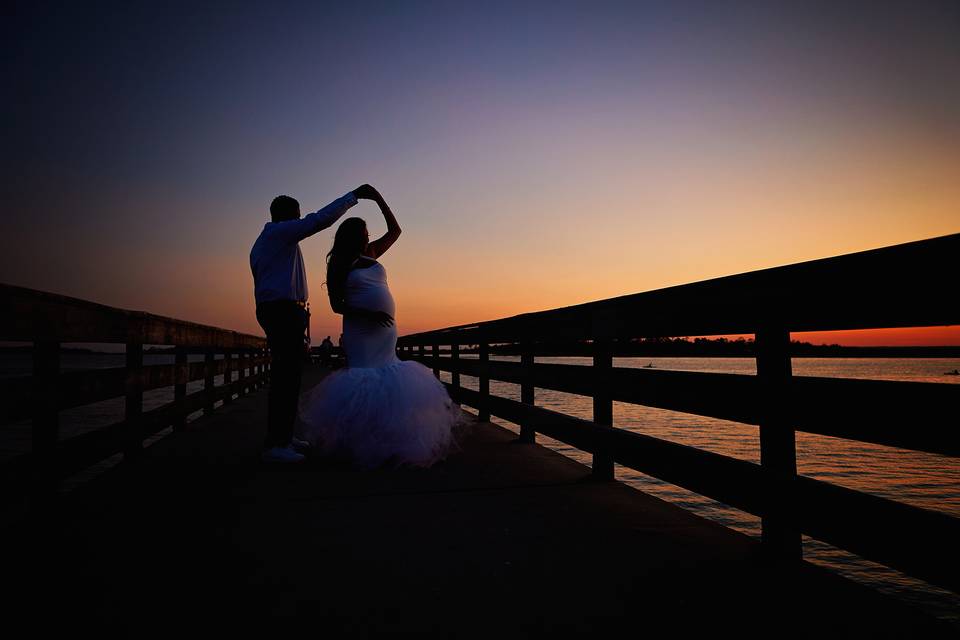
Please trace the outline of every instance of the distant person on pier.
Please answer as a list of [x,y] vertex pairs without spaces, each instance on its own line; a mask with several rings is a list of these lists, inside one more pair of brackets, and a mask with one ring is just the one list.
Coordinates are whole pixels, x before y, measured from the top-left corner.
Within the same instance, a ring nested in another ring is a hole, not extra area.
[[333,344],[330,336],[326,336],[319,346],[319,353],[321,365],[325,367],[329,367],[331,363],[331,359],[333,348]]
[[308,291],[303,259],[298,242],[331,226],[360,199],[372,199],[377,193],[370,185],[364,184],[317,211],[301,217],[299,201],[284,194],[275,198],[270,205],[271,221],[265,224],[250,253],[250,264],[253,275],[257,319],[265,332],[271,353],[271,377],[268,400],[268,427],[262,459],[268,462],[298,462],[304,457],[291,446],[299,396],[307,315],[306,306]]

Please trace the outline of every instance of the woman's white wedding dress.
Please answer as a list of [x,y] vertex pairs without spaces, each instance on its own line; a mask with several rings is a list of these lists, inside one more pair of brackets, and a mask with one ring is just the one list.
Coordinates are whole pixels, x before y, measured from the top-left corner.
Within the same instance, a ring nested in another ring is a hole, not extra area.
[[[345,454],[362,468],[374,468],[385,464],[427,467],[444,458],[456,447],[455,428],[462,423],[461,412],[452,401],[443,385],[428,368],[415,361],[401,361],[396,354],[397,331],[395,323],[385,327],[371,320],[346,315],[343,320],[342,346],[347,359],[347,366],[331,373],[301,398],[299,436],[319,452],[326,454]],[[346,279],[345,300],[348,306],[384,312],[395,318],[395,304],[388,287],[385,269],[378,261],[370,266],[351,269]]]

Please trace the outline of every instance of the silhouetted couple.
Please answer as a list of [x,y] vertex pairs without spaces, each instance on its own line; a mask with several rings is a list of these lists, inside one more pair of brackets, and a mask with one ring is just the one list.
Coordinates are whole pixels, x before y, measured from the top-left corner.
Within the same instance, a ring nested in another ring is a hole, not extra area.
[[[390,208],[376,189],[366,183],[319,210],[302,217],[298,201],[288,196],[277,196],[270,205],[271,221],[264,226],[250,253],[258,320],[266,334],[272,358],[269,392],[268,427],[262,459],[267,462],[300,462],[305,452],[347,456],[361,467],[370,468],[386,464],[428,466],[445,457],[455,445],[454,432],[461,415],[442,385],[424,365],[411,361],[400,361],[396,354],[395,303],[387,285],[386,272],[378,260],[394,243],[402,232]],[[308,320],[306,305],[308,290],[300,241],[332,225],[362,198],[376,202],[386,221],[387,233],[371,243],[364,219],[350,217],[341,223],[327,257],[326,284],[332,309],[343,316],[342,346],[349,366],[329,374],[300,401],[301,370],[304,359],[304,335]]]

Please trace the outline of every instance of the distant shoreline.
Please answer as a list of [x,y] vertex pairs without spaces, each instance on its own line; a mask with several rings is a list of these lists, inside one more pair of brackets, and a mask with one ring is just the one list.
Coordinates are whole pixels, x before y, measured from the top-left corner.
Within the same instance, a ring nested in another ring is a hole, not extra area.
[[[892,346],[860,347],[836,345],[817,345],[793,342],[789,354],[795,358],[960,358],[960,346]],[[707,341],[700,343],[685,341],[674,341],[662,343],[642,344],[630,344],[613,347],[613,357],[693,357],[716,358],[755,358],[752,341],[733,341],[729,342]],[[591,343],[577,343],[570,345],[534,345],[534,355],[544,357],[589,357],[593,355]],[[105,351],[76,347],[61,347],[60,352],[66,354],[121,356],[123,351]],[[494,355],[521,355],[519,345],[492,345],[489,352]],[[31,345],[0,346],[0,354],[30,354],[33,350]],[[152,347],[144,350],[145,354],[161,355],[174,353],[174,347]],[[461,354],[477,354],[477,348],[473,346],[459,349]],[[442,349],[442,353],[448,353],[448,349]]]
[[[728,358],[732,357],[755,358],[756,354],[753,341],[738,340],[734,341],[710,340],[686,341],[680,339],[660,342],[613,344],[613,357],[705,357]],[[960,346],[887,346],[865,347],[834,345],[815,345],[808,343],[792,342],[788,351],[793,358],[960,358]],[[561,345],[542,344],[533,346],[534,356],[593,356],[593,348],[589,342]],[[521,355],[520,345],[490,346],[490,353],[497,355]],[[478,353],[476,348],[462,348],[461,353]]]

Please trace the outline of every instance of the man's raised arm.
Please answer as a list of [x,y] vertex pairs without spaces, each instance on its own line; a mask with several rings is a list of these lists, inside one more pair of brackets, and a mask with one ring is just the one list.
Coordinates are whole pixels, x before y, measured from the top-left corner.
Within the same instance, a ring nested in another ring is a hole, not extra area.
[[371,192],[376,193],[369,184],[364,184],[327,205],[321,209],[295,220],[290,220],[279,223],[275,233],[288,242],[295,243],[333,225],[349,208],[357,204],[358,199],[372,199]]

